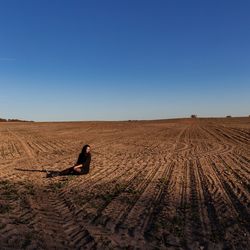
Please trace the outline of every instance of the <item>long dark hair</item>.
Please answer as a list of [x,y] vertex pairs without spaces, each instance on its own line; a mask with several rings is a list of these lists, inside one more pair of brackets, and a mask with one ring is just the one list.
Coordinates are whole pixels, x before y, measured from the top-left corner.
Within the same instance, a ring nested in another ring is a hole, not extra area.
[[85,144],[82,149],[81,153],[83,154],[87,154],[86,151],[87,147],[91,147],[89,146],[91,145]]

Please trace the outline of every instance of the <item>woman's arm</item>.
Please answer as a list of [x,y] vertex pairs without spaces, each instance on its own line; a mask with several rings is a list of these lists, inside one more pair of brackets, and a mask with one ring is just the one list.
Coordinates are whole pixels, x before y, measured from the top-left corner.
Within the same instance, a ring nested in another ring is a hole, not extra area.
[[79,165],[75,165],[74,168],[75,170],[75,168],[79,168],[83,166],[83,164],[77,164]]

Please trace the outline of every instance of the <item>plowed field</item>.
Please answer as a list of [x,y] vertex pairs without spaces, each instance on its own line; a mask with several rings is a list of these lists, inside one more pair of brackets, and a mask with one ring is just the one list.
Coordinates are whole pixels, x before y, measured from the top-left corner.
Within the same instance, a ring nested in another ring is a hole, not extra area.
[[[151,121],[97,122],[26,123],[0,123],[0,249],[238,249],[247,249],[250,245],[250,118],[238,118],[204,119],[194,118]],[[45,170],[62,170],[74,164],[84,144],[91,144],[92,156],[89,174],[81,176],[60,176],[52,178],[46,178]]]

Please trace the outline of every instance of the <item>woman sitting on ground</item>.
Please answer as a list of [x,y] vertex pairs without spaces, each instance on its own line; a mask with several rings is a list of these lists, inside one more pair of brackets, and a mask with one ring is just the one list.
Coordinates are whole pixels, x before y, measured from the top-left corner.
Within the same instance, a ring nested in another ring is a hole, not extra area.
[[61,176],[64,175],[78,175],[85,174],[89,173],[90,164],[91,160],[90,146],[87,144],[85,145],[84,145],[81,152],[75,165],[59,172],[47,172],[47,177]]

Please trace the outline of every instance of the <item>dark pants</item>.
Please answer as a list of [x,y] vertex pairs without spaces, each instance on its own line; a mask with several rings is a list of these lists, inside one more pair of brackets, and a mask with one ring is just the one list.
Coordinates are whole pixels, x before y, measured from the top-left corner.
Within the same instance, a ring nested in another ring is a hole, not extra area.
[[86,174],[90,171],[89,170],[88,168],[83,168],[82,167],[81,172],[78,172],[74,170],[74,166],[69,168],[68,168],[64,170],[60,171],[59,175],[79,175]]

